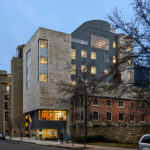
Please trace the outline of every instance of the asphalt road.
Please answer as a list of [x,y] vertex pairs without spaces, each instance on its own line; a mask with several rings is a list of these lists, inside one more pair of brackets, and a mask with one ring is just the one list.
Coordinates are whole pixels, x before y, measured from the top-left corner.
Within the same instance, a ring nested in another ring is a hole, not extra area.
[[0,140],[0,150],[69,150],[65,148],[61,148],[50,146],[43,146],[29,143],[19,142],[7,140]]

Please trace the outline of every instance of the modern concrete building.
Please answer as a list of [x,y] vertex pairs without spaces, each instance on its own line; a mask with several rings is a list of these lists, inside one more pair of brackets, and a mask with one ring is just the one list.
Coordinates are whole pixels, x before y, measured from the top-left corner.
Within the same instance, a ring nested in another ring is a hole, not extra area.
[[6,134],[7,136],[10,135],[10,130],[11,126],[10,121],[10,82],[11,78],[10,74],[7,73],[7,71],[1,70],[0,71],[0,132],[3,132],[5,136]]
[[70,71],[67,70],[67,63],[71,62],[70,56],[71,42],[71,36],[68,34],[47,29],[43,28],[39,28],[36,32],[31,38],[28,42],[23,49],[23,113],[25,113],[27,118],[26,126],[29,128],[29,134],[36,135],[41,138],[45,139],[46,138],[50,138],[57,137],[61,132],[65,132],[69,134],[69,107],[62,104],[60,100],[66,96],[59,92],[59,84],[61,80],[71,82],[70,77]]
[[17,47],[17,57],[13,57],[11,61],[11,76],[12,74],[11,83],[11,134],[13,137],[17,136],[17,137],[21,136],[25,136],[26,135],[25,133],[26,129],[25,124],[25,114],[23,114],[23,56],[23,49],[24,45],[22,45]]

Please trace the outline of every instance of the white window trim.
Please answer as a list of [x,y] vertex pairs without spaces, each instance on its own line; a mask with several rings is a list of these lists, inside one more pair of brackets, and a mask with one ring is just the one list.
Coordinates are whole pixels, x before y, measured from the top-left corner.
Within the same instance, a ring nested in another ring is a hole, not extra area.
[[[124,101],[123,100],[119,100],[118,103],[118,107],[120,108],[124,108]],[[119,106],[119,102],[122,101],[123,102],[123,106]]]
[[[106,102],[106,107],[112,107],[112,100],[109,100],[109,98]],[[107,105],[107,101],[111,101],[111,105]]]

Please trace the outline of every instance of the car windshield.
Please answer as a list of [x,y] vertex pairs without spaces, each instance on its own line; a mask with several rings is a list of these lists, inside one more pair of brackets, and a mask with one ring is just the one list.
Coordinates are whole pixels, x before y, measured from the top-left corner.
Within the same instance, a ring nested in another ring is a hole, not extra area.
[[142,143],[150,143],[150,136],[147,136],[143,137],[143,138],[141,142]]

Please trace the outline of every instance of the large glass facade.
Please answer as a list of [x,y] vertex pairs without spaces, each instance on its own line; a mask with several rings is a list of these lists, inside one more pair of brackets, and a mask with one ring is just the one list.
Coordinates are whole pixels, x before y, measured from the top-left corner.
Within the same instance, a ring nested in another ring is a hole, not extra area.
[[91,36],[91,46],[97,48],[108,50],[109,50],[109,39],[103,37],[92,35]]
[[60,121],[61,120],[62,121],[66,121],[67,117],[67,111],[63,110],[39,110],[39,120],[47,120]]

